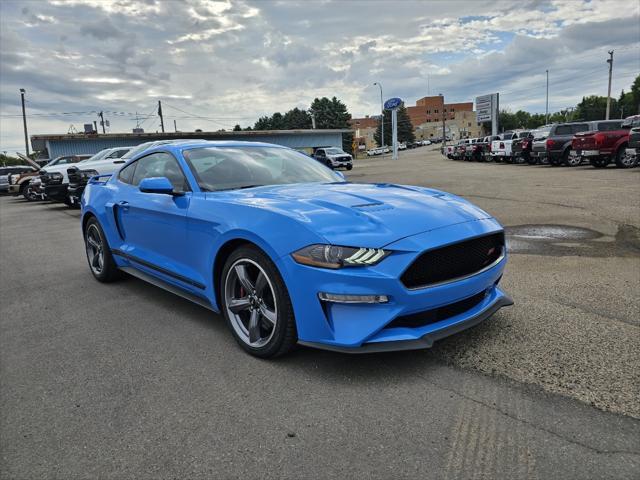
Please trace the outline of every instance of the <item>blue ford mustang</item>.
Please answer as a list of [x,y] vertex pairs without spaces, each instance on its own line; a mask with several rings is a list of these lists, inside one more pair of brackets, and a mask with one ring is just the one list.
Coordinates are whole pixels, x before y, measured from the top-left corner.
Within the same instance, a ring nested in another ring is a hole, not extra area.
[[250,353],[264,358],[287,353],[296,343],[344,352],[367,352],[430,347],[435,341],[479,323],[512,301],[498,286],[507,259],[502,225],[488,214],[457,196],[427,188],[383,183],[361,184],[346,182],[340,174],[291,149],[265,143],[196,141],[161,145],[140,153],[113,175],[91,178],[82,198],[82,227],[90,269],[97,281],[114,281],[123,270],[223,314],[237,342]]

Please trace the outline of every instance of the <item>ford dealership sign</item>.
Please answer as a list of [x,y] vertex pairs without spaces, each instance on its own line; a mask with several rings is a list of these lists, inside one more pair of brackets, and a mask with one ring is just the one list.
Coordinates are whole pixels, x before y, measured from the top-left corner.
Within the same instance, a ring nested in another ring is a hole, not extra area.
[[402,100],[399,98],[389,98],[384,104],[384,108],[390,110],[397,108],[402,104]]

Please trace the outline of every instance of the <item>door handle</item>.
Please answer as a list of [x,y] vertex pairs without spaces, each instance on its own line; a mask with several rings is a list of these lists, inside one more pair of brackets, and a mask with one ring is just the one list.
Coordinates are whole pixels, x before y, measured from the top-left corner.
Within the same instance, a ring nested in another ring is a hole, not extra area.
[[124,160],[114,160],[113,163],[116,164],[123,164],[127,162]]
[[118,202],[118,207],[124,211],[128,211],[129,207],[129,202],[125,201],[122,201]]

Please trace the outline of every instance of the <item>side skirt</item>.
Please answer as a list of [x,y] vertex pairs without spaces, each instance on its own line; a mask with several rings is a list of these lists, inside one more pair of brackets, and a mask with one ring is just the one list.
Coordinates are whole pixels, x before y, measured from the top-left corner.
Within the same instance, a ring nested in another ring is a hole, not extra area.
[[197,304],[214,312],[219,313],[211,304],[207,299],[198,296],[184,290],[174,285],[168,283],[158,278],[141,271],[133,267],[118,267],[123,271],[133,276],[153,285],[163,289]]

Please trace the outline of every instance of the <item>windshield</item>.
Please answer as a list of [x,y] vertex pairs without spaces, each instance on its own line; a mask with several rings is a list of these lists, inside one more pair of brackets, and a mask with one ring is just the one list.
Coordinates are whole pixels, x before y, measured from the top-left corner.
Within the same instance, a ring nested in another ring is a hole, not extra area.
[[85,163],[91,161],[99,160],[102,159],[108,155],[111,151],[111,149],[105,149],[86,159],[79,162],[77,163]]
[[307,156],[288,149],[273,147],[206,147],[183,151],[183,153],[201,189],[205,191],[214,191],[247,188],[255,186],[321,182],[340,182],[345,181],[342,177]]
[[336,154],[346,154],[342,149],[336,148],[327,148],[325,150],[327,154],[335,155]]
[[552,126],[548,126],[534,131],[533,134],[534,139],[546,138],[549,134]]

